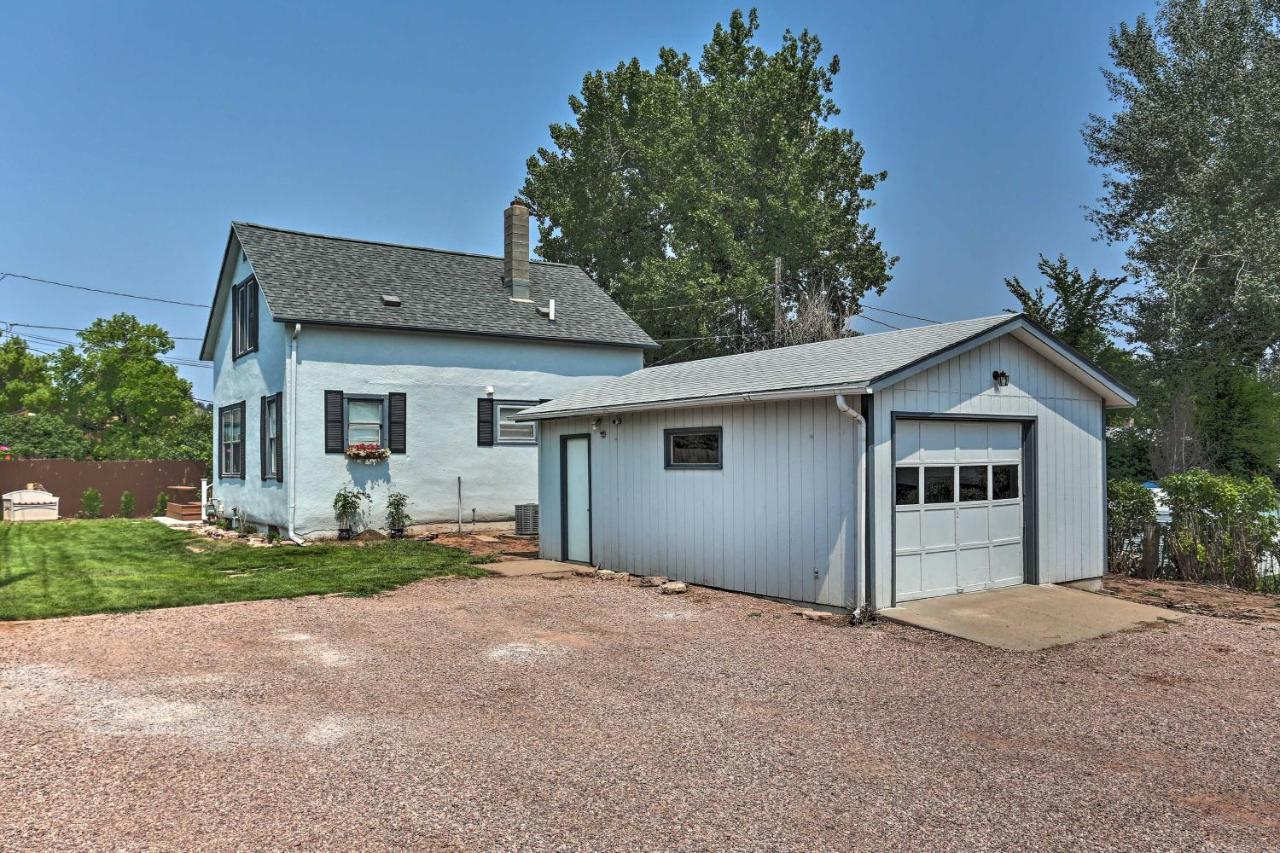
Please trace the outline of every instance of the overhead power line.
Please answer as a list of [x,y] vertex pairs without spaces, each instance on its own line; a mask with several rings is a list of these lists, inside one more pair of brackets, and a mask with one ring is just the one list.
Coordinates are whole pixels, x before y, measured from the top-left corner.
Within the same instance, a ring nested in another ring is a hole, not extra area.
[[[7,324],[8,326],[25,328],[62,331],[68,331],[79,333],[89,331],[88,329],[24,323],[13,322]],[[173,341],[203,341],[203,338],[197,337],[169,336]]]
[[863,314],[855,314],[852,318],[866,320],[870,322],[878,324],[892,330],[903,330],[902,327],[869,317]]
[[[85,344],[77,343],[30,334],[21,334],[11,331],[5,332],[0,330],[0,335],[7,334],[11,337],[22,339],[29,344],[34,342],[79,348],[83,348]],[[212,365],[192,359],[174,358],[159,355],[155,357],[161,361],[175,366],[194,367],[212,369]],[[43,354],[48,355],[52,353],[39,351]]]
[[7,272],[0,272],[0,281],[6,278],[13,278],[77,290],[146,301],[198,308],[210,308],[207,304],[192,303],[183,301],[90,287],[66,283],[22,274]]
[[872,306],[862,305],[863,310],[871,310],[901,317],[918,320],[929,323],[938,323],[943,321],[941,321],[910,314]]

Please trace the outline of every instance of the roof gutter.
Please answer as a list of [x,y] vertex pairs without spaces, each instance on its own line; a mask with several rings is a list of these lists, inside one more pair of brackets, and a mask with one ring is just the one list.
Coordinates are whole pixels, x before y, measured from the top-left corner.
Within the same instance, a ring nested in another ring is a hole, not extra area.
[[686,408],[713,405],[722,405],[824,397],[834,394],[870,394],[872,389],[860,386],[820,386],[757,392],[744,392],[722,395],[662,401],[649,401],[549,411],[540,413],[527,411],[515,414],[514,419],[518,421],[533,421],[596,415],[618,412]]

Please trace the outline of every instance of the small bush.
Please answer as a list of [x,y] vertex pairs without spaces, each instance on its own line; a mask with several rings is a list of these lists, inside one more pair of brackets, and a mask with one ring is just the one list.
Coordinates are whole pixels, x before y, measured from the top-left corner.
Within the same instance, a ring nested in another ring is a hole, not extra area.
[[335,520],[339,523],[340,529],[354,533],[361,520],[364,504],[370,500],[368,494],[353,487],[344,487],[336,493],[333,503]]
[[1280,514],[1280,496],[1271,480],[1261,476],[1248,480],[1230,476],[1219,476],[1197,469],[1164,477],[1160,484],[1167,494],[1172,518],[1166,541],[1175,576],[1181,580],[1227,584],[1249,590],[1258,590],[1271,580],[1260,573],[1260,566],[1280,556]]
[[281,535],[278,527],[274,526],[269,526],[266,535],[267,541],[273,543],[280,541]]
[[387,499],[386,523],[389,530],[402,530],[412,522],[406,511],[406,507],[409,499],[407,495],[399,492],[392,492]]
[[166,492],[160,492],[157,496],[155,507],[152,515],[159,516],[166,515],[169,502],[169,498]]
[[121,493],[119,515],[124,518],[133,518],[136,510],[136,503],[134,495],[127,490]]
[[1129,480],[1110,480],[1107,485],[1108,535],[1108,567],[1112,571],[1136,574],[1142,565],[1143,541],[1148,526],[1156,522],[1156,507],[1153,493],[1140,483]]
[[239,531],[242,536],[249,536],[257,534],[259,531],[258,527],[254,524],[247,521],[242,521],[240,526]]
[[90,519],[101,518],[103,506],[101,493],[96,488],[89,488],[82,493],[81,500],[81,508],[78,514],[78,518]]
[[232,529],[232,522],[230,518],[224,516],[218,518],[215,523],[215,525],[219,530],[228,531]]

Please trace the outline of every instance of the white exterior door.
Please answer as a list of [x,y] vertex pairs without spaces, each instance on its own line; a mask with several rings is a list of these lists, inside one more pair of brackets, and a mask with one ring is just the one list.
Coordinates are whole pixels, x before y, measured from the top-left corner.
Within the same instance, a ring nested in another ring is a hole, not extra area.
[[895,597],[898,602],[1013,585],[1023,583],[1023,491],[1022,426],[1021,422],[961,420],[900,420],[896,423],[894,489],[895,517]]
[[591,563],[590,472],[590,436],[585,436],[565,437],[562,444],[563,464],[562,472],[563,530],[563,560],[585,563]]

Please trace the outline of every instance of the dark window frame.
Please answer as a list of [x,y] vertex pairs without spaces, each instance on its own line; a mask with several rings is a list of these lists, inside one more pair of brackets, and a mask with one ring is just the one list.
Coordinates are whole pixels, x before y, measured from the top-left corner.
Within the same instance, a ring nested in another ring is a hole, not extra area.
[[501,436],[503,420],[500,412],[504,406],[509,407],[518,406],[523,410],[539,405],[541,401],[535,400],[525,400],[493,399],[492,404],[493,446],[536,446],[538,442],[538,430],[536,422],[525,422],[533,427],[533,436],[529,439],[505,439]]
[[[922,504],[923,493],[922,480],[922,465],[900,465],[895,467],[894,494],[894,506],[918,506]],[[903,486],[899,481],[899,472],[909,470],[915,472],[915,501],[900,501],[899,489]]]
[[233,361],[258,350],[259,340],[258,328],[259,324],[258,299],[259,288],[255,275],[251,274],[239,283],[234,285],[231,290],[232,320],[232,353]]
[[[1009,501],[1022,499],[1021,476],[1021,464],[1012,462],[996,462],[991,464],[990,479],[991,501]],[[1011,481],[1013,495],[1002,497],[996,497],[996,468],[1013,468],[1013,475]]]
[[[218,413],[218,473],[220,479],[245,479],[246,410],[245,401],[240,401],[219,408]],[[232,468],[238,463],[238,470],[227,471],[227,453],[228,443],[224,437],[226,422],[226,416],[234,413],[239,415],[239,440],[231,445],[234,448],[238,443],[238,451],[233,448],[231,455]]]
[[[950,505],[958,503],[956,483],[958,466],[954,463],[946,464],[931,464],[925,463],[922,467],[922,503],[929,505]],[[944,470],[950,473],[948,498],[944,500],[930,500],[930,481],[929,472],[934,470]]]
[[[961,503],[989,502],[991,498],[991,463],[959,463],[956,467],[956,502]],[[981,497],[964,497],[964,490],[966,486],[963,478],[965,469],[973,469],[981,471],[983,475],[983,492]]]
[[[664,470],[721,470],[723,466],[724,449],[723,444],[723,426],[706,426],[663,429],[663,440]],[[711,463],[683,463],[673,462],[672,455],[672,438],[679,435],[704,434],[716,435],[717,462]]]
[[[275,394],[263,396],[261,405],[260,442],[259,453],[260,457],[261,479],[265,482],[283,482],[283,400],[282,391]],[[274,428],[276,433],[274,446],[271,441],[270,432]]]

